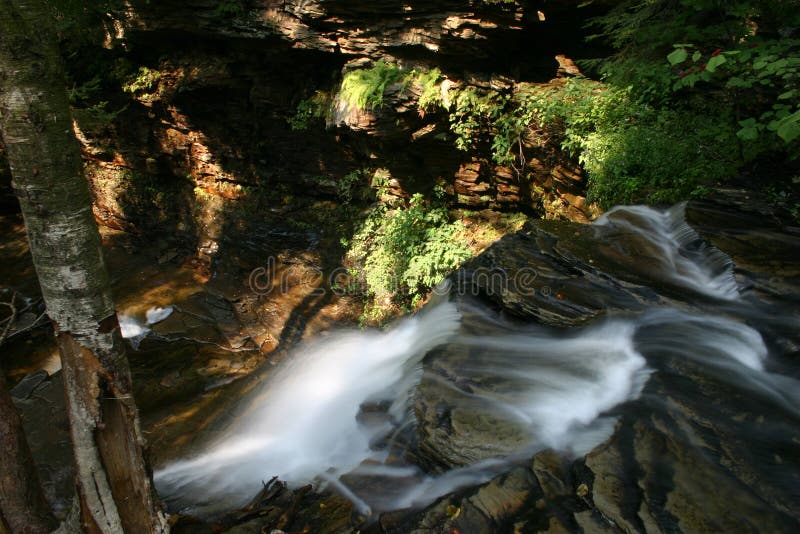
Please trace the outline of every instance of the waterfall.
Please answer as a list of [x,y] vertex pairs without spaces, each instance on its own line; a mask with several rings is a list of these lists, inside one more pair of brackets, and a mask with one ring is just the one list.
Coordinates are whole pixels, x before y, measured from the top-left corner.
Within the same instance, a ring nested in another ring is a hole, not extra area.
[[733,273],[733,263],[729,257],[717,249],[707,244],[685,220],[685,203],[680,203],[663,212],[646,206],[624,206],[616,207],[601,216],[592,224],[606,236],[625,234],[633,235],[648,246],[639,248],[636,252],[654,263],[650,268],[660,271],[649,273],[653,275],[660,274],[677,285],[723,300],[734,300],[739,298],[738,288]]
[[[260,489],[262,482],[276,476],[294,486],[310,483],[334,488],[353,501],[363,514],[424,505],[458,488],[481,483],[547,447],[570,457],[583,456],[612,436],[623,406],[639,402],[653,410],[663,409],[661,400],[647,393],[649,380],[658,373],[663,383],[689,362],[704,375],[796,416],[800,415],[800,381],[770,370],[769,350],[759,329],[747,324],[750,304],[739,300],[730,258],[708,245],[683,221],[683,204],[664,212],[640,206],[613,209],[594,224],[605,234],[633,234],[642,239],[672,282],[726,304],[715,311],[695,312],[665,308],[601,319],[582,328],[558,329],[513,321],[475,299],[447,297],[431,303],[415,316],[401,320],[387,330],[341,331],[294,348],[294,354],[250,394],[242,408],[231,416],[233,423],[194,455],[163,466],[154,473],[157,487],[174,508],[203,515],[244,504]],[[423,399],[432,389],[446,399],[450,413],[471,413],[478,423],[462,432],[451,427],[448,445],[465,465],[432,475],[406,458],[421,423],[411,408],[416,396]]]

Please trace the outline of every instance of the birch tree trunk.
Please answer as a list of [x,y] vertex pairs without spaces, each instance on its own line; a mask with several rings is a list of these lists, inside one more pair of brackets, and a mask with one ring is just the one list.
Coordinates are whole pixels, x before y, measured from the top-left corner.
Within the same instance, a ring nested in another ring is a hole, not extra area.
[[22,209],[31,251],[48,313],[54,324],[61,356],[77,474],[76,478],[83,528],[88,532],[115,533],[144,533],[165,532],[168,528],[154,496],[150,473],[143,456],[144,448],[131,386],[131,378],[112,298],[98,230],[92,211],[91,200],[71,122],[61,61],[52,28],[52,16],[43,0],[0,0],[0,125],[12,175],[14,188]]

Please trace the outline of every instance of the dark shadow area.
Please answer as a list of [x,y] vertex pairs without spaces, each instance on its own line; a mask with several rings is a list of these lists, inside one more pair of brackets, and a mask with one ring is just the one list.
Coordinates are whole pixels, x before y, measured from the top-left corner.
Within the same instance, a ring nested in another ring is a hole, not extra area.
[[20,209],[17,199],[13,192],[11,175],[5,150],[2,141],[0,137],[0,215],[13,214],[19,213]]
[[333,294],[331,290],[323,285],[317,287],[314,291],[302,300],[300,304],[293,309],[288,318],[280,335],[276,349],[277,352],[290,350],[294,346],[301,341],[306,330],[306,324],[326,305],[331,302]]

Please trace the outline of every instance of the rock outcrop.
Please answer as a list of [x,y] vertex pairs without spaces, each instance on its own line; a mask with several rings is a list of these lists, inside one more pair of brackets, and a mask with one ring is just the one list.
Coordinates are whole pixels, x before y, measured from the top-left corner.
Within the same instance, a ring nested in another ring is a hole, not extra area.
[[[576,2],[527,3],[444,0],[433,2],[375,2],[239,0],[193,2],[125,2],[125,8],[98,17],[106,33],[105,48],[83,46],[80,56],[94,59],[69,66],[77,89],[85,87],[96,93],[77,105],[77,124],[95,194],[97,215],[106,225],[144,232],[166,228],[197,242],[200,257],[212,257],[224,232],[230,234],[242,219],[272,209],[295,208],[297,197],[338,200],[339,183],[356,170],[384,168],[398,187],[390,192],[399,196],[431,191],[435,184],[442,185],[456,207],[528,212],[587,222],[597,213],[585,200],[585,179],[578,165],[553,147],[528,147],[524,167],[517,170],[493,163],[487,146],[465,154],[454,147],[445,110],[424,115],[413,105],[414,87],[389,89],[383,107],[327,129],[322,119],[311,118],[306,130],[297,131],[291,123],[301,102],[318,92],[335,92],[344,70],[386,59],[404,69],[439,68],[451,83],[512,92],[517,82],[545,82],[559,73],[556,55],[583,57],[590,55],[578,33],[584,31],[578,22],[599,9],[592,6],[576,13]],[[107,102],[98,125],[97,102]],[[358,187],[370,186],[364,178]]]
[[[799,344],[796,309],[800,291],[796,273],[800,243],[794,230],[746,209],[755,199],[742,205],[744,192],[721,192],[717,201],[689,203],[685,213],[696,228],[734,258],[740,295],[736,305],[713,299],[694,289],[678,287],[650,263],[652,244],[599,227],[541,220],[499,241],[452,278],[458,294],[474,295],[496,308],[501,331],[516,319],[560,328],[584,324],[604,316],[651,317],[638,324],[633,343],[652,369],[640,398],[611,411],[617,423],[609,439],[585,456],[544,450],[536,454],[525,474],[529,504],[508,523],[492,523],[492,514],[482,513],[474,522],[479,532],[489,524],[522,532],[608,531],[645,532],[742,530],[760,532],[794,530],[800,522],[800,512],[792,489],[799,486],[796,444],[799,437],[793,395],[779,385],[786,379],[761,370],[727,363],[722,354],[744,359],[765,340],[770,344],[771,367],[794,377]],[[455,343],[428,355],[425,373],[415,396],[415,412],[419,425],[419,453],[434,471],[473,464],[500,455],[514,454],[531,439],[527,426],[488,403],[472,402],[470,398],[506,398],[508,386],[470,373],[480,361],[496,361],[491,348]],[[451,526],[455,509],[469,505],[450,496],[417,517],[419,529],[434,519]],[[470,319],[471,297],[459,295],[464,311],[465,337],[489,335],[498,327],[490,321]],[[762,334],[724,318],[704,322],[691,317],[715,316],[715,301],[733,317],[742,316],[759,325]],[[538,274],[521,285],[502,284],[527,268]],[[763,262],[763,252],[780,248],[773,263]],[[761,377],[749,384],[739,373]],[[555,387],[542,377],[541,388]],[[689,248],[706,246],[695,239]]]

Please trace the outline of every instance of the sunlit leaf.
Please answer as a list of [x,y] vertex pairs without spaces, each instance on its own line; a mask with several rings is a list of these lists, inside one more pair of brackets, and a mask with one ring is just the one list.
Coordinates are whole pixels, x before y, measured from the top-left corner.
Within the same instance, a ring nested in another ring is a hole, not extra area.
[[719,55],[714,57],[710,58],[706,68],[707,71],[713,73],[718,67],[727,62],[726,58],[722,55]]
[[685,61],[688,57],[688,53],[686,49],[682,48],[678,48],[668,55],[667,58],[670,64],[673,65],[679,64]]

